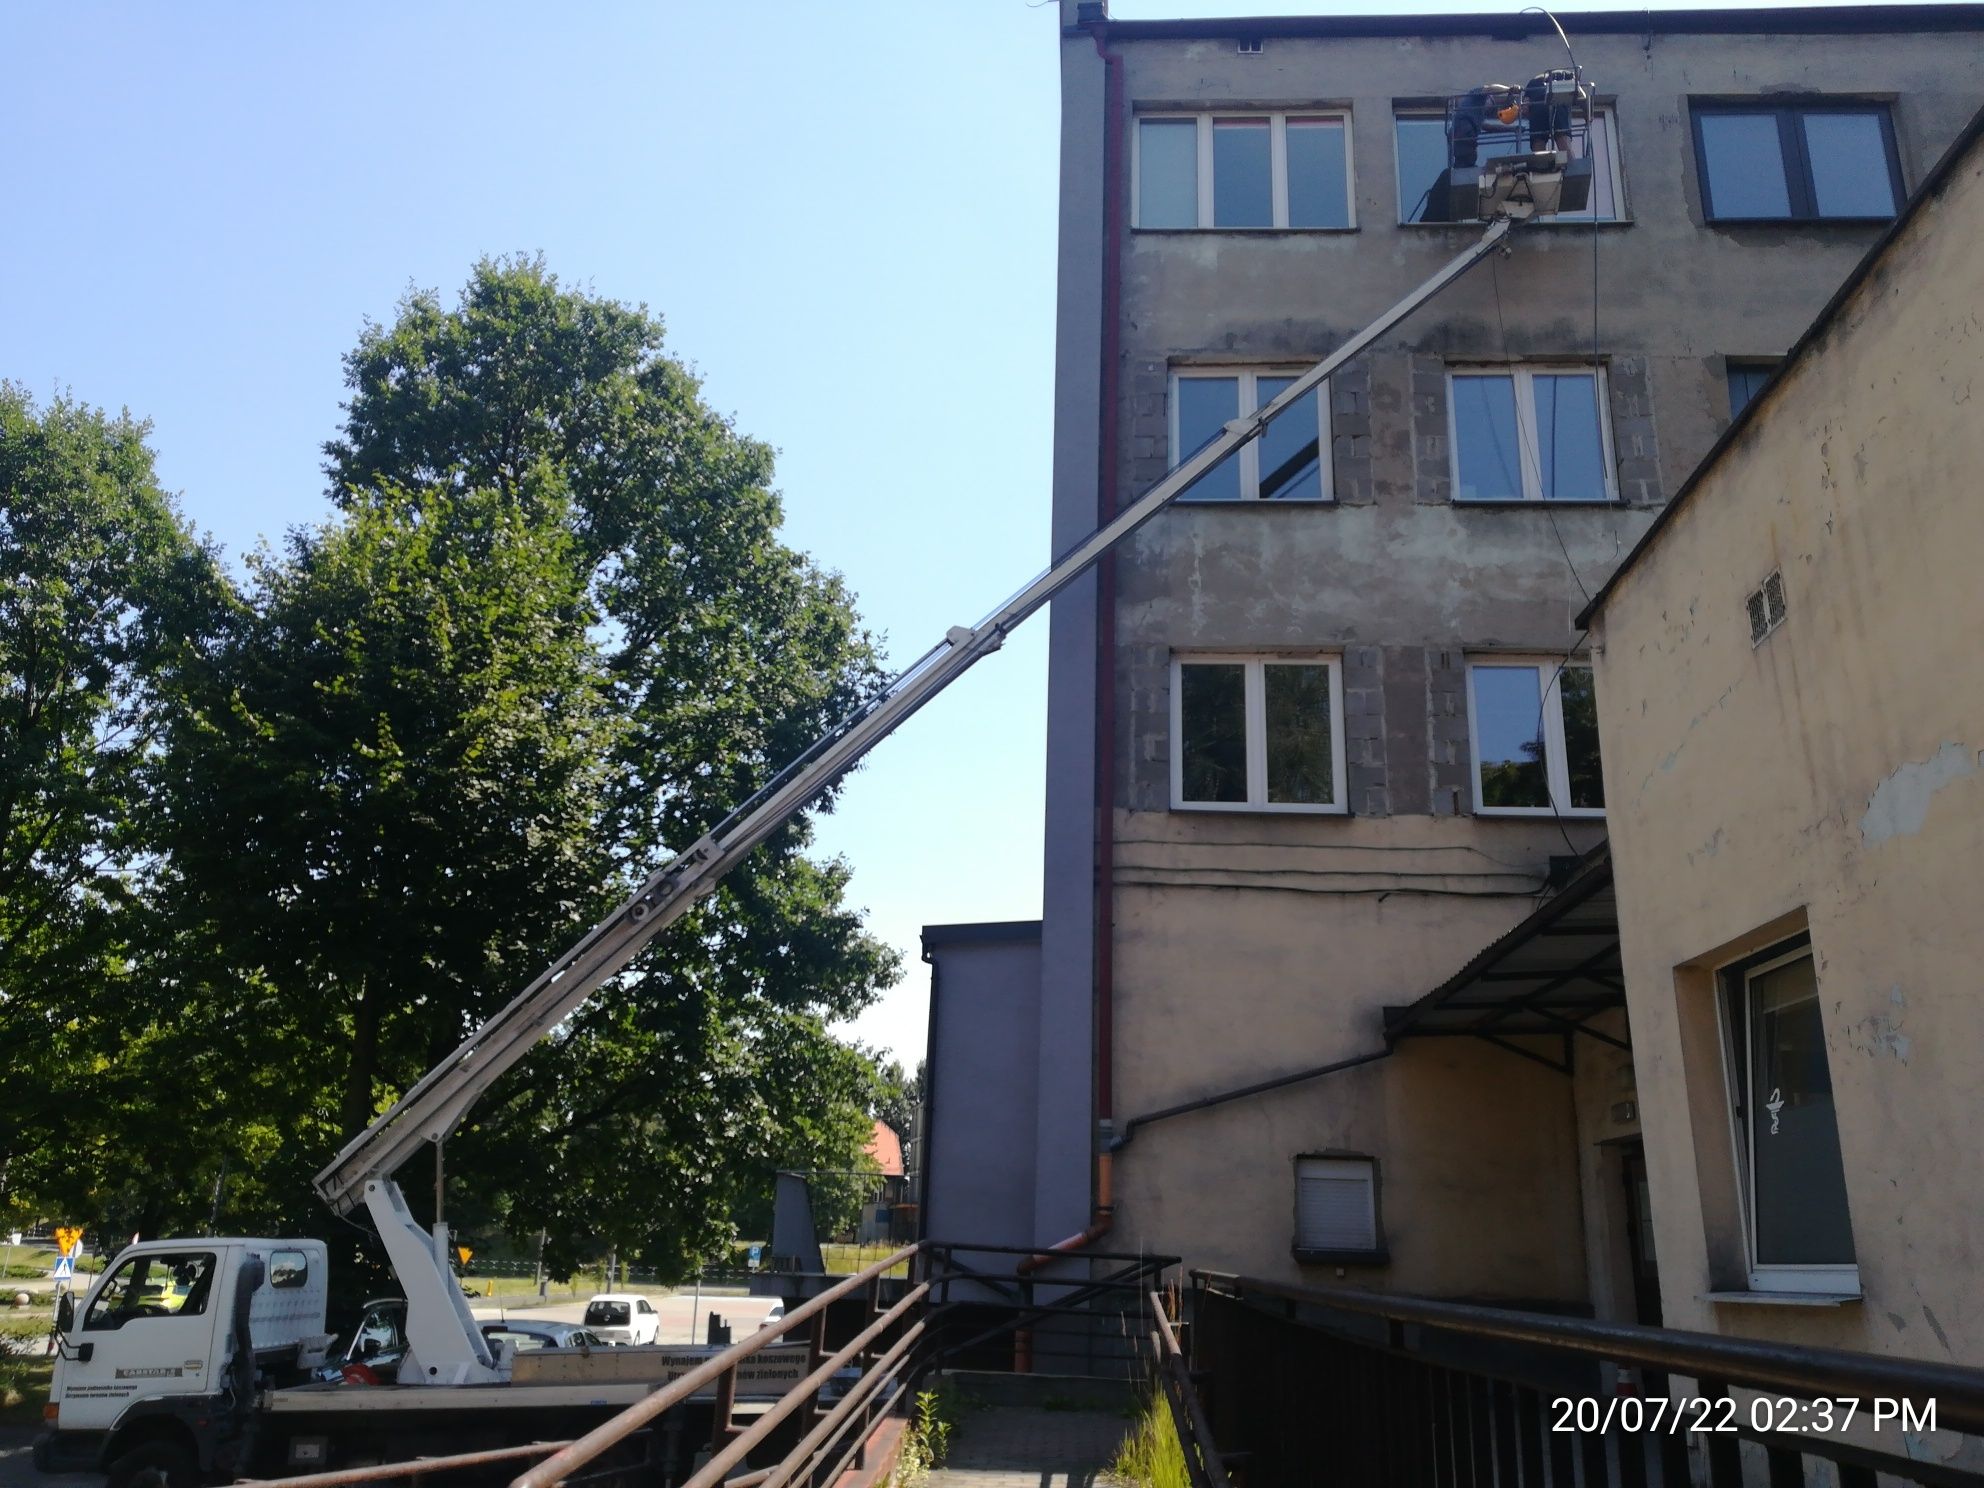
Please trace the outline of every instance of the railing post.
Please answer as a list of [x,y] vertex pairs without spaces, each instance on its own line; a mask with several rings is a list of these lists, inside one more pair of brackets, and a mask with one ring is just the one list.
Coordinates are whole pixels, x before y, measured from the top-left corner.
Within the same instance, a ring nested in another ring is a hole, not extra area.
[[725,1445],[733,1433],[731,1419],[734,1413],[738,1370],[733,1366],[722,1373],[716,1381],[710,1447],[713,1453]]
[[[1733,1432],[1710,1430],[1702,1433],[1707,1456],[1709,1488],[1742,1488],[1742,1472],[1738,1438]],[[1727,1383],[1718,1379],[1698,1378],[1698,1393],[1710,1402],[1728,1399]]]

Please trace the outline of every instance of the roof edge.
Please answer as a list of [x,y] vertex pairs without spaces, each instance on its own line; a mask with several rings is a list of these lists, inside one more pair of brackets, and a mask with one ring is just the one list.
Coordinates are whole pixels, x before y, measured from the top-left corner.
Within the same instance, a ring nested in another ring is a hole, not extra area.
[[1040,939],[1043,921],[1038,920],[924,925],[921,930],[921,941],[926,950],[937,946],[954,944],[1016,942]]
[[[1804,6],[1775,9],[1755,7],[1652,11],[1560,12],[1557,17],[1567,33],[1587,35],[1716,34],[1844,34],[1925,31],[1984,30],[1984,5],[1972,3],[1911,3],[1894,5]],[[1549,19],[1537,13],[1511,15],[1442,13],[1427,15],[1368,15],[1111,20],[1099,23],[1106,37],[1113,40],[1282,37],[1404,37],[1479,36],[1519,38],[1555,34]]]
[[1868,249],[1768,379],[1691,472],[1573,622],[1578,631],[1587,632],[1612,592],[1660,537],[1683,506],[1713,472],[1729,449],[1740,439],[1790,375],[1821,341],[1879,264],[1932,200],[1939,198],[1971,151],[1984,139],[1984,107],[1980,109],[1954,139],[1892,223]]

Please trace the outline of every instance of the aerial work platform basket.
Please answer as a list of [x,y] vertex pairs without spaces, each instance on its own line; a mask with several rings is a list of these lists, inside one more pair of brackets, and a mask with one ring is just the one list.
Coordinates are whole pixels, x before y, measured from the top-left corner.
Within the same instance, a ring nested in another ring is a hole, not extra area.
[[1593,177],[1591,146],[1591,90],[1576,70],[1558,69],[1541,74],[1523,85],[1485,84],[1445,100],[1446,170],[1428,191],[1428,220],[1462,221],[1543,216],[1583,212],[1589,204]]

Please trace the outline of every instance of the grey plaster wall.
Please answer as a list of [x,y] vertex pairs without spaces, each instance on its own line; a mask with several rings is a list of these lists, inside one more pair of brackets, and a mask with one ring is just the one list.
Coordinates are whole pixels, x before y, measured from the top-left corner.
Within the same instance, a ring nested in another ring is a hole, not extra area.
[[927,1070],[929,1091],[924,1142],[924,1233],[929,1239],[1023,1245],[1035,1242],[1036,1106],[1041,1081],[1040,1040],[1041,942],[1037,923],[975,927],[926,927],[926,956],[932,965],[931,1034]]
[[[1091,575],[1072,586],[1051,604],[1044,846],[1041,1009],[1036,1056],[1041,1073],[1034,1211],[1038,1230],[1027,1239],[1049,1243],[1084,1227],[1091,1201],[1089,1134],[1093,1099],[1093,990],[1096,814],[1097,580]],[[1104,68],[1085,36],[1062,47],[1062,94],[1065,119],[1060,166],[1060,219],[1056,335],[1052,551],[1060,552],[1095,528],[1100,470],[1097,431],[1100,421],[1103,219],[1097,207],[1102,197]]]

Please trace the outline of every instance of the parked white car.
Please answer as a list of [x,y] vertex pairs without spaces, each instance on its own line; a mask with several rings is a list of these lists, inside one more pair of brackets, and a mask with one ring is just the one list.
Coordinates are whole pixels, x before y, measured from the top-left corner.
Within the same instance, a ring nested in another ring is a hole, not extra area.
[[609,1293],[596,1295],[589,1300],[584,1315],[584,1326],[606,1343],[618,1345],[652,1344],[658,1341],[659,1315],[646,1295]]

